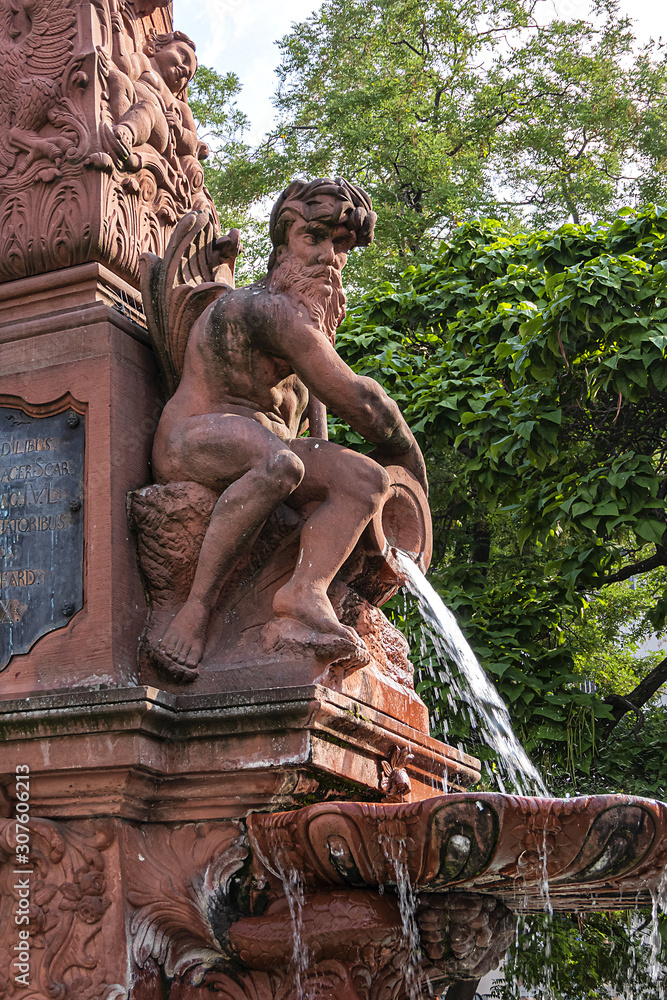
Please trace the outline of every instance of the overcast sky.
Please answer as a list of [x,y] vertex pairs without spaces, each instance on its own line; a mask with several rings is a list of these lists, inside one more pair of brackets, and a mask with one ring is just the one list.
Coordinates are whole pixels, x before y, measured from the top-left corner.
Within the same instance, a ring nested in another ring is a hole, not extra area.
[[[321,5],[313,0],[178,0],[174,0],[174,26],[188,33],[195,41],[200,62],[221,72],[233,70],[244,85],[238,104],[251,120],[253,132],[245,138],[251,143],[260,138],[270,126],[273,116],[271,101],[276,82],[274,71],[278,61],[278,49],[274,42],[289,31],[292,23],[302,20]],[[641,38],[667,36],[667,0],[621,0],[621,9],[635,20],[637,35]],[[561,16],[586,16],[588,0],[554,0],[543,0],[545,9],[555,6]]]
[[271,99],[276,87],[275,68],[278,62],[278,49],[274,42],[289,32],[292,23],[303,20],[320,5],[313,0],[184,0],[174,0],[174,26],[190,35],[195,42],[199,61],[221,72],[235,71],[244,86],[237,103],[251,120],[252,133],[246,136],[246,142],[260,139],[269,128],[273,117]]

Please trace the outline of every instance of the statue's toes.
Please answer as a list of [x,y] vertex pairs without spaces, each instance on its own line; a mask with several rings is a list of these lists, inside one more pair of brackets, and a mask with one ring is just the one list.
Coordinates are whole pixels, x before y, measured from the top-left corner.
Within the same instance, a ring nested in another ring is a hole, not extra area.
[[187,655],[184,659],[184,664],[187,668],[191,669],[195,669],[197,668],[201,658],[197,650],[195,649],[190,649]]
[[198,677],[199,673],[198,665],[189,666],[184,663],[179,662],[161,646],[149,643],[147,647],[150,660],[153,664],[158,672],[179,683],[191,683]]
[[349,653],[339,657],[336,660],[332,661],[332,665],[339,665],[348,668],[366,666],[370,661],[370,653],[363,640],[355,633],[356,639],[350,640],[352,647]]

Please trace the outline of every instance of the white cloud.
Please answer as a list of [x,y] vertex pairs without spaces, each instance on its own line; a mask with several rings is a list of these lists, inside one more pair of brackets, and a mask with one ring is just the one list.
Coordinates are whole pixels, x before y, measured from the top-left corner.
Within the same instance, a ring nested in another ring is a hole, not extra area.
[[238,104],[249,117],[252,124],[252,139],[261,137],[270,126],[273,116],[271,98],[276,88],[275,68],[278,64],[279,54],[275,41],[289,32],[292,23],[303,20],[321,5],[315,0],[291,0],[287,4],[268,0],[174,0],[174,26],[188,33],[196,43],[199,60],[220,72],[235,71],[244,85]]

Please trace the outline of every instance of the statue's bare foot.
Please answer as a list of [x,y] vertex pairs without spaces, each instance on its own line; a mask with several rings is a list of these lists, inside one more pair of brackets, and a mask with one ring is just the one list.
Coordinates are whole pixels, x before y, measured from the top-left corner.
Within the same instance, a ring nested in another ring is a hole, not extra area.
[[346,629],[346,635],[318,632],[291,617],[281,616],[268,623],[262,630],[262,644],[266,650],[273,652],[287,651],[290,655],[301,655],[308,653],[314,655],[316,659],[329,665],[340,664],[346,667],[357,667],[366,665],[370,659],[369,651],[363,641],[353,629]]
[[198,604],[187,602],[174,619],[162,638],[150,645],[151,656],[155,663],[174,679],[180,682],[191,682],[199,675],[198,666],[202,656],[206,637],[206,628],[208,621],[208,613]]
[[199,671],[198,667],[193,669],[179,664],[171,659],[171,657],[164,655],[159,644],[149,642],[147,648],[150,659],[156,668],[162,673],[167,675],[170,679],[180,683],[190,683],[195,680],[199,675]]
[[305,588],[291,580],[278,590],[273,599],[273,610],[277,617],[291,618],[317,633],[334,636],[357,644],[361,641],[355,631],[338,620],[326,592],[321,592],[311,586]]
[[363,641],[355,630],[339,621],[327,596],[311,587],[305,589],[291,581],[277,592],[273,601],[273,609],[278,619],[270,625],[267,635],[275,649],[286,643],[311,648],[319,658],[327,658],[331,664],[338,661],[361,666],[369,661],[368,651]]

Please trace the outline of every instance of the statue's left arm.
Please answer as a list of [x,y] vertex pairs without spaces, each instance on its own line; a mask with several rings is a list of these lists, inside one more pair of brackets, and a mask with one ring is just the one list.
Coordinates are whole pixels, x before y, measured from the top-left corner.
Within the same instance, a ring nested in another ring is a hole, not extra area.
[[373,456],[381,464],[400,464],[409,469],[427,491],[427,484],[423,457],[415,439],[396,404],[375,380],[356,374],[339,356],[325,334],[309,322],[290,315],[281,318],[280,322],[267,324],[266,340],[271,351],[289,361],[296,373],[311,393],[367,440],[377,446]]

